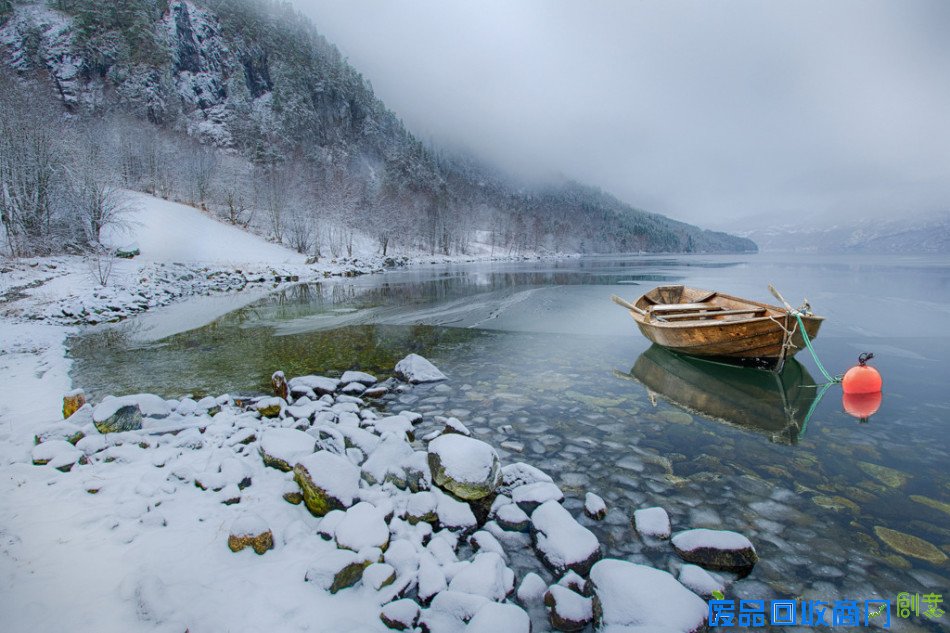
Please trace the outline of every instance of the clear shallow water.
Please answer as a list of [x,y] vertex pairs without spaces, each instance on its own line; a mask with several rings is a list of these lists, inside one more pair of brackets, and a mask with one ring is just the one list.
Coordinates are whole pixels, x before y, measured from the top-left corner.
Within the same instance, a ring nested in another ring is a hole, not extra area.
[[[578,512],[585,490],[603,495],[612,510],[604,523],[589,523],[612,554],[672,569],[679,563],[667,548],[642,543],[629,526],[635,508],[658,504],[669,510],[675,529],[706,527],[736,529],[751,537],[762,559],[750,576],[734,585],[729,595],[752,598],[797,597],[826,600],[895,597],[899,591],[948,593],[949,566],[898,553],[878,537],[882,526],[923,539],[945,554],[950,553],[950,481],[945,440],[950,407],[947,385],[950,374],[950,261],[924,258],[812,258],[761,256],[591,258],[558,262],[425,268],[293,289],[270,296],[201,328],[155,341],[140,340],[135,321],[84,335],[72,342],[74,382],[94,395],[150,391],[172,396],[265,391],[271,372],[337,374],[353,366],[384,376],[409,351],[426,355],[451,377],[447,383],[422,387],[384,403],[387,409],[458,415],[477,435],[499,447],[503,439],[523,444],[524,453],[500,450],[504,461],[525,460],[553,474],[568,496],[567,506]],[[649,347],[625,311],[608,301],[614,292],[630,299],[661,283],[681,283],[769,301],[766,285],[773,282],[795,306],[806,295],[817,313],[828,317],[815,346],[830,372],[843,372],[862,351],[873,351],[886,383],[882,409],[864,424],[842,412],[840,388],[834,386],[816,406],[803,434],[799,430],[816,391],[808,386],[819,373],[804,353],[776,385],[772,376],[696,365]],[[922,618],[912,621],[921,631],[930,625]]]

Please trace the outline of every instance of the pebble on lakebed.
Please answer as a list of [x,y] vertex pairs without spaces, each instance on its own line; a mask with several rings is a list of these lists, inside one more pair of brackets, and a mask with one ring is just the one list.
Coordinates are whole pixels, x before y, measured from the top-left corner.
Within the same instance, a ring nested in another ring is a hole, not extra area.
[[[82,405],[67,419],[37,433],[32,463],[61,470],[55,477],[74,477],[89,490],[92,480],[114,481],[121,469],[137,464],[151,471],[133,494],[118,486],[93,486],[98,497],[111,495],[140,529],[163,529],[177,519],[156,512],[157,500],[195,504],[194,494],[213,501],[211,519],[230,526],[226,545],[235,552],[249,547],[260,555],[274,549],[301,559],[301,580],[330,593],[349,591],[372,592],[380,611],[368,616],[395,630],[528,632],[546,604],[550,624],[561,630],[579,630],[593,620],[598,627],[648,627],[639,630],[697,631],[706,625],[705,602],[667,572],[615,559],[603,559],[601,542],[568,508],[587,514],[581,521],[604,518],[606,502],[591,492],[581,500],[566,500],[559,486],[544,471],[523,462],[502,464],[497,452],[454,417],[429,420],[441,430],[427,441],[414,439],[413,429],[424,420],[415,412],[386,415],[384,407],[410,387],[391,378],[381,381],[366,372],[348,371],[341,377],[275,375],[273,394],[235,399],[231,395],[170,401],[151,394],[104,398],[97,406]],[[671,546],[684,558],[711,568],[736,568],[755,564],[755,550],[742,535],[702,538],[709,530],[691,530],[675,535]],[[412,354],[398,364],[402,378],[415,383],[446,379],[428,360]],[[656,536],[669,535],[669,518],[661,508],[637,511],[637,529]],[[701,594],[716,581],[696,567],[680,577]],[[392,394],[368,403],[359,396],[360,387]]]

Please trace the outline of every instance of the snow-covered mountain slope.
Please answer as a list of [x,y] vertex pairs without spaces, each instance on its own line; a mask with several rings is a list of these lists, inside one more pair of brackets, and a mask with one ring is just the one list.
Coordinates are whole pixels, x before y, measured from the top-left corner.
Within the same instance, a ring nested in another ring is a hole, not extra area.
[[121,229],[109,230],[103,242],[119,247],[134,243],[140,248],[142,262],[172,262],[232,265],[237,264],[304,264],[307,257],[287,247],[269,242],[258,236],[218,220],[195,208],[139,193],[127,192],[131,211],[125,219],[126,226]]

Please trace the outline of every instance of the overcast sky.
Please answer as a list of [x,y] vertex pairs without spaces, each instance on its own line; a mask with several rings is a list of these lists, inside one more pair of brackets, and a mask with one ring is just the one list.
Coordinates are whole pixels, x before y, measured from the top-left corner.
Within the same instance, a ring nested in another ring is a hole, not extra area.
[[889,214],[950,209],[950,1],[779,1],[487,0],[295,0],[297,4],[373,85],[377,93],[418,137],[441,144],[462,146],[504,165],[532,173],[558,172],[601,187],[637,206],[708,226],[725,226],[751,216],[788,214]]

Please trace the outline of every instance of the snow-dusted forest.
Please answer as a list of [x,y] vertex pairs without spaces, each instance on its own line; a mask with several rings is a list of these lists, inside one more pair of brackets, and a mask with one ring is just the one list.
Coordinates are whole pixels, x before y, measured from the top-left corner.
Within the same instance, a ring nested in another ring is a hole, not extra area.
[[92,0],[52,0],[44,3],[0,2],[0,44],[3,122],[0,126],[0,200],[7,253],[20,256],[85,250],[96,244],[101,227],[121,221],[123,189],[139,190],[193,205],[315,258],[352,255],[355,242],[373,246],[378,253],[481,254],[635,251],[748,251],[756,248],[751,241],[701,229],[630,207],[606,193],[560,178],[542,184],[521,182],[473,158],[424,146],[374,94],[370,85],[307,20],[286,4],[254,0],[182,2],[137,0],[115,3]]

